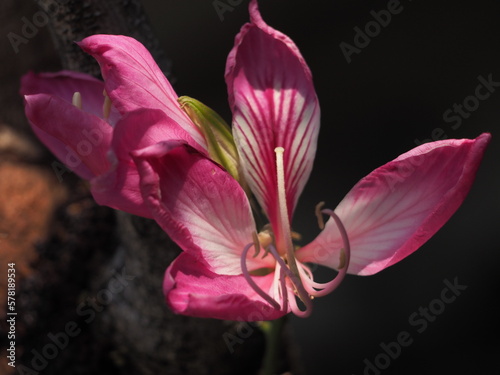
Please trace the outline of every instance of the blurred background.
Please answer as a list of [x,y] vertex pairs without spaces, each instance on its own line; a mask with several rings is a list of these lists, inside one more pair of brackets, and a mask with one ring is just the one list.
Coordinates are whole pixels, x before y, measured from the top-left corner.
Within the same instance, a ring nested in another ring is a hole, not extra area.
[[[498,374],[500,370],[499,316],[500,266],[499,224],[500,200],[500,26],[498,19],[500,4],[495,1],[345,1],[311,2],[288,0],[261,0],[260,5],[262,16],[268,24],[288,35],[295,41],[310,67],[322,108],[322,123],[315,165],[294,217],[294,229],[302,234],[304,244],[312,240],[318,232],[313,207],[322,199],[333,209],[356,182],[374,169],[423,142],[435,138],[474,138],[483,132],[492,132],[493,138],[468,198],[447,224],[415,254],[379,274],[368,277],[349,276],[332,295],[315,300],[313,314],[309,319],[290,318],[307,374],[433,374],[454,373]],[[229,121],[231,117],[223,75],[226,58],[238,30],[248,20],[247,1],[209,0],[167,1],[143,0],[146,10],[170,60],[177,94],[193,96],[215,109]],[[356,26],[362,29],[374,19],[372,11],[386,10],[389,5],[399,10],[370,42],[347,59],[339,45],[343,42],[355,47]],[[423,319],[428,322],[425,330],[408,319],[422,307],[438,306],[446,279],[468,287],[439,314]],[[476,88],[481,82],[478,77],[499,82],[487,99],[477,101],[474,110],[466,110],[459,127],[442,116],[456,104],[474,103]],[[383,343],[394,342],[402,332],[407,332],[412,342],[392,358],[381,356]],[[15,55],[4,39],[1,59],[26,64],[33,52],[27,48]],[[32,39],[41,46],[50,44],[48,33],[42,31]],[[12,18],[12,28],[20,29],[21,20]],[[52,66],[48,63],[33,69],[46,70]],[[41,55],[51,51],[39,49]]]

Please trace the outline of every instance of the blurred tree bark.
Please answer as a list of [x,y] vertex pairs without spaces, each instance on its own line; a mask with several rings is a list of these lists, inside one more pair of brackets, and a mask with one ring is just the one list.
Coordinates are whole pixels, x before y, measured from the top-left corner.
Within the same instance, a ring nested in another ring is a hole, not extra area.
[[[44,242],[38,246],[38,257],[32,267],[34,272],[20,284],[18,294],[18,330],[21,334],[18,340],[18,373],[69,374],[255,374],[259,369],[265,347],[264,334],[252,324],[193,318],[174,315],[166,307],[162,292],[162,282],[165,269],[180,251],[154,222],[96,205],[89,194],[87,185],[71,173],[66,173],[63,183],[67,197],[55,210],[53,222]],[[14,5],[16,0],[6,0],[3,6],[17,12],[11,19],[42,23],[45,18],[61,67],[99,76],[99,66],[74,43],[89,35],[100,33],[130,35],[147,46],[166,75],[170,76],[170,64],[156,39],[139,0],[35,0],[40,10]],[[45,150],[35,154],[16,150],[19,161],[32,163],[47,171],[53,158]],[[0,120],[9,121],[10,127],[24,129],[24,138],[32,139],[22,115],[20,100],[16,99],[11,113]],[[289,340],[283,337],[280,372],[289,371],[291,362],[296,362]],[[31,61],[31,69],[57,66],[57,63],[44,61]],[[60,337],[56,357],[49,358],[47,346],[55,343]],[[44,149],[35,144],[26,150]],[[0,147],[0,161],[7,155]],[[48,51],[43,41],[39,50]],[[2,107],[8,99],[0,96]],[[48,58],[42,52],[38,57]]]
[[50,18],[50,29],[54,43],[64,69],[77,70],[97,76],[99,75],[99,69],[94,59],[83,52],[74,42],[94,34],[106,34],[127,35],[135,38],[145,45],[151,53],[162,70],[169,76],[170,70],[170,64],[164,52],[161,48],[158,40],[155,36],[140,1],[136,0],[108,0],[104,1],[90,0],[34,0]]

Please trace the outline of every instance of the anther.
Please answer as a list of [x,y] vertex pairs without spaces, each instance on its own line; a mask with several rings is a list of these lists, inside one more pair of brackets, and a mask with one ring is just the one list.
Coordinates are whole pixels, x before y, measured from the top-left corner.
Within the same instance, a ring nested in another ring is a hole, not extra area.
[[339,268],[339,270],[344,268],[346,266],[347,260],[346,252],[345,251],[343,247],[340,251],[339,262],[338,270]]
[[300,233],[293,231],[291,231],[291,237],[293,240],[300,241],[302,239],[302,235]]
[[80,92],[74,92],[72,99],[72,103],[73,105],[81,110],[82,108],[82,98]]
[[260,243],[259,238],[256,232],[252,232],[252,236],[255,250],[255,252],[253,256],[253,258],[257,257],[260,251]]
[[317,204],[315,208],[315,213],[318,221],[318,225],[321,230],[323,230],[325,226],[322,212],[321,211],[326,202],[322,201]]
[[112,104],[111,100],[107,94],[107,93],[104,89],[103,93],[104,97],[103,112],[103,116],[104,120],[108,121],[111,112],[111,108]]
[[267,248],[267,246],[268,246],[274,242],[273,237],[269,230],[264,230],[258,233],[258,240],[262,247]]

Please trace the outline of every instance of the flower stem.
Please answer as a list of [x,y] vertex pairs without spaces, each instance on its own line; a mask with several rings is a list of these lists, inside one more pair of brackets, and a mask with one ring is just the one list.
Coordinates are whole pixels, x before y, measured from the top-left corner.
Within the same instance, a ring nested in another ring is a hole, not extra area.
[[261,369],[258,375],[277,375],[277,366],[279,358],[280,348],[280,341],[282,334],[283,327],[286,320],[286,316],[272,321],[261,322],[261,328],[266,336],[266,346],[265,353]]

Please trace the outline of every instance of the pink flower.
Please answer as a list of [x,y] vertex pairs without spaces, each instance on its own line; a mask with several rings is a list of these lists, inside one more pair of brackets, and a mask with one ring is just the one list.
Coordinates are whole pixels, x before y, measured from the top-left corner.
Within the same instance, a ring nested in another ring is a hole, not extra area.
[[98,203],[145,217],[151,217],[145,206],[140,192],[138,172],[130,156],[130,152],[163,141],[175,141],[188,144],[202,152],[206,152],[206,144],[200,131],[179,106],[176,94],[170,84],[143,45],[130,37],[109,35],[94,35],[83,40],[79,46],[99,61],[104,82],[84,74],[67,71],[39,74],[29,73],[22,78],[21,93],[25,98],[25,111],[34,131],[41,140],[67,167],[86,180],[90,180],[92,194]]
[[[189,147],[165,142],[132,152],[140,174],[143,195],[152,215],[173,240],[182,248],[183,252],[167,269],[164,282],[164,292],[168,304],[174,312],[199,317],[250,321],[275,319],[291,311],[300,316],[310,315],[313,298],[329,294],[347,273],[362,275],[374,274],[401,260],[419,248],[445,223],[461,204],[470,188],[491,135],[485,133],[474,140],[446,140],[419,146],[375,170],[356,184],[334,211],[323,209],[322,214],[331,216],[323,230],[313,242],[297,250],[293,245],[290,224],[294,209],[312,168],[319,128],[319,107],[309,69],[294,43],[285,35],[266,25],[260,15],[255,1],[250,2],[251,23],[244,25],[228,58],[226,72],[230,103],[233,113],[233,131],[245,178],[271,225],[256,228],[249,200],[240,185],[221,167]],[[339,270],[337,277],[329,283],[316,283],[308,263],[315,263]]]

